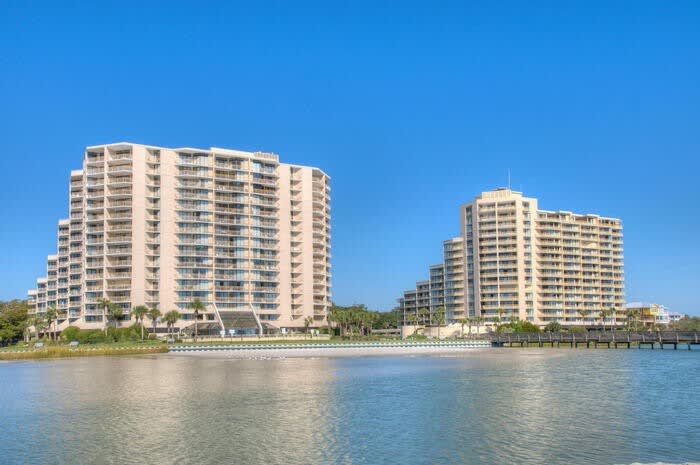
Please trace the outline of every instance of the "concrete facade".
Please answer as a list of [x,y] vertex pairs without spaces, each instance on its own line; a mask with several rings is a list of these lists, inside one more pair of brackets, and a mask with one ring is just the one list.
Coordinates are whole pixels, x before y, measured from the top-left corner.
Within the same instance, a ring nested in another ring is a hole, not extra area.
[[28,295],[33,312],[40,315],[53,305],[59,312],[59,329],[72,325],[87,328],[103,328],[106,320],[98,303],[103,297],[123,308],[125,320],[134,305],[157,307],[164,313],[175,308],[183,315],[176,327],[185,327],[193,321],[190,305],[197,298],[207,306],[204,321],[217,321],[219,312],[254,312],[256,320],[274,328],[302,328],[306,317],[312,317],[314,326],[324,325],[330,302],[330,178],[318,168],[280,163],[277,154],[220,149],[166,148],[128,143],[117,143],[86,148],[81,169],[70,173],[69,218],[58,222],[58,253],[47,258],[47,276],[40,278]]
[[601,310],[614,310],[609,322],[624,323],[624,269],[621,220],[589,214],[582,215],[564,211],[538,210],[538,200],[508,189],[497,189],[483,193],[460,207],[460,236],[443,242],[444,264],[430,266],[431,274],[442,265],[444,272],[444,283],[435,282],[437,289],[443,289],[444,300],[432,299],[428,306],[416,299],[408,298],[421,289],[407,290],[398,302],[405,316],[427,307],[431,313],[438,307],[444,307],[447,321],[453,322],[470,317],[480,317],[487,321],[514,319],[529,321],[541,327],[553,321],[566,325],[593,325]]

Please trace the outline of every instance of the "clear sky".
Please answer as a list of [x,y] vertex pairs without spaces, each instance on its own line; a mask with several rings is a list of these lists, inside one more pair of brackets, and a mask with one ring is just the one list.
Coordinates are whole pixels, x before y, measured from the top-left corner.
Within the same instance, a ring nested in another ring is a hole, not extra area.
[[620,217],[624,221],[627,299],[664,302],[673,309],[700,315],[700,176],[700,1],[465,2],[227,2],[207,8],[170,2],[160,4],[84,2],[49,3],[0,0],[0,123],[1,157],[0,300],[21,296],[45,270],[45,256],[55,251],[57,219],[67,216],[68,171],[79,168],[84,146],[125,140],[163,146],[222,147],[276,152],[286,162],[319,166],[332,177],[333,291],[337,303],[363,302],[376,309],[390,309],[403,289],[427,276],[427,265],[441,260],[441,241],[458,234],[458,205],[484,190],[504,185],[510,168],[513,188],[540,199],[540,208]]

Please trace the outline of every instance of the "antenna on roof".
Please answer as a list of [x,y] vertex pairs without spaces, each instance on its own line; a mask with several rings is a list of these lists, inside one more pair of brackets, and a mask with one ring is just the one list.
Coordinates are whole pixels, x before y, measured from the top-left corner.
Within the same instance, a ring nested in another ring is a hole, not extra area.
[[508,189],[511,190],[511,175],[510,168],[508,168]]

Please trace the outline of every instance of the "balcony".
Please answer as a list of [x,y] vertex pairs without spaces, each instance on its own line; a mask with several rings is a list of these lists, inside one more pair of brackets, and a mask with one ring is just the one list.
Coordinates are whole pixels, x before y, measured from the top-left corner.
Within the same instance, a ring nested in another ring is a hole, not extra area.
[[130,219],[132,218],[132,213],[129,209],[129,211],[119,211],[112,213],[109,214],[108,217],[109,220]]
[[108,247],[106,254],[109,255],[130,255],[132,252],[132,248],[130,247]]
[[110,165],[107,171],[110,174],[118,173],[129,174],[131,173],[132,168],[131,164],[121,164],[117,165]]
[[246,182],[250,179],[246,175],[216,170],[215,174],[215,178],[240,182]]
[[121,187],[119,188],[110,188],[107,196],[110,197],[126,197],[131,196],[131,192],[132,192],[130,187]]
[[109,162],[116,161],[120,161],[131,160],[132,158],[132,154],[130,150],[123,150],[121,151],[116,151],[111,153],[110,156]]
[[130,278],[132,273],[128,272],[112,272],[107,275],[107,279],[109,279]]
[[131,184],[132,180],[131,176],[110,176],[108,182],[108,183],[111,188],[118,187],[127,186]]

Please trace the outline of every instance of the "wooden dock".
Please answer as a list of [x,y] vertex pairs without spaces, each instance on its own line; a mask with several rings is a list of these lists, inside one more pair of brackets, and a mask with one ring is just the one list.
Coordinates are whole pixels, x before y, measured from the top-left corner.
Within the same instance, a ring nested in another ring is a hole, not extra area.
[[499,347],[527,347],[533,345],[540,347],[555,347],[568,346],[572,348],[582,347],[595,348],[602,346],[609,348],[630,348],[636,345],[639,349],[646,348],[652,349],[656,348],[661,349],[673,347],[674,351],[681,347],[690,350],[695,346],[700,346],[700,333],[694,332],[661,331],[651,332],[604,331],[594,331],[583,333],[558,332],[554,333],[545,332],[541,333],[494,333],[486,336],[491,342],[492,346]]

